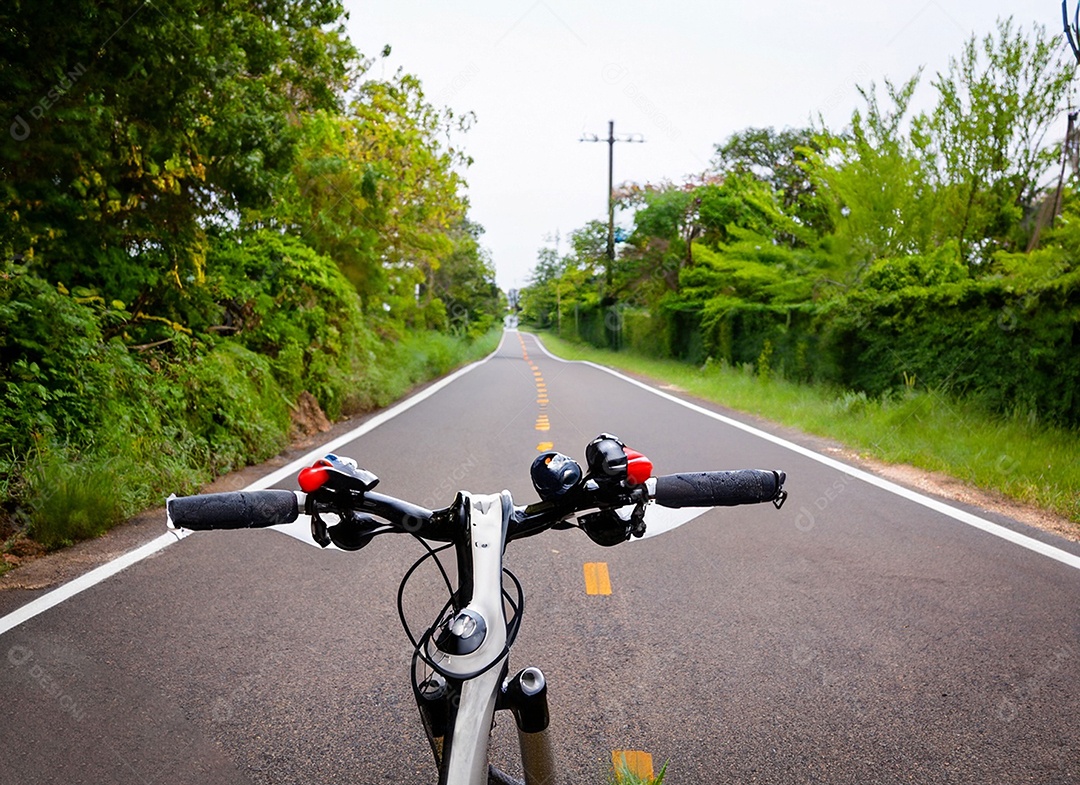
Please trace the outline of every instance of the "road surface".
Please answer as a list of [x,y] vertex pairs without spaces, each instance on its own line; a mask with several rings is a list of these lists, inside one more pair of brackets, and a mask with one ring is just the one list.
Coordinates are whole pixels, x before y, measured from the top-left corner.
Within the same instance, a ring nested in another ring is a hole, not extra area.
[[[642,750],[668,766],[667,783],[1080,783],[1080,572],[1076,545],[977,509],[949,515],[805,450],[814,440],[794,437],[803,450],[709,415],[716,406],[689,407],[593,366],[551,359],[530,336],[509,330],[495,355],[334,450],[381,476],[381,490],[430,506],[446,505],[459,487],[486,493],[508,488],[520,503],[533,499],[527,468],[544,442],[580,460],[586,442],[606,430],[651,457],[658,473],[750,467],[784,469],[791,498],[780,512],[767,505],[711,510],[670,532],[613,548],[597,547],[579,531],[553,532],[511,545],[506,562],[524,584],[528,606],[511,667],[541,666],[551,686],[554,739],[568,783],[605,783],[613,749]],[[226,783],[429,783],[435,780],[406,677],[409,649],[394,612],[398,580],[421,552],[409,537],[382,537],[360,552],[323,551],[273,530],[193,534],[0,634],[0,783],[221,784]],[[612,594],[587,594],[582,565],[605,562]],[[495,728],[496,758],[514,752],[511,717]],[[417,590],[407,601],[419,624],[432,601]],[[1033,541],[1010,542],[1001,533],[1018,532]],[[965,515],[1003,528],[979,529]],[[276,486],[295,488],[295,471]]]

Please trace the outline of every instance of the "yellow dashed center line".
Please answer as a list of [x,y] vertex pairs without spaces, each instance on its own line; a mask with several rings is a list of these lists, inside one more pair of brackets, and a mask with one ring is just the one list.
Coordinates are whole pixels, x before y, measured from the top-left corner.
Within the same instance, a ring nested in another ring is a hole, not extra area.
[[[652,758],[649,753],[636,750],[614,750],[611,755],[617,781],[621,783],[627,775],[651,780],[654,776]],[[519,341],[522,347],[523,356],[533,374],[537,395],[536,401],[540,408],[535,424],[535,430],[543,432],[550,430],[550,422],[547,412],[549,402],[548,391],[539,367],[529,359],[524,340],[519,333]],[[612,595],[612,589],[607,562],[590,562],[583,565],[586,593],[590,595]],[[552,441],[542,441],[537,444],[537,451],[545,452],[553,448]]]
[[[540,411],[534,426],[535,430],[543,432],[550,430],[550,421],[547,414],[547,407],[549,400],[545,383],[539,366],[530,360],[523,337],[519,333],[519,339],[522,349],[522,355],[532,372],[537,392],[537,403],[540,407]],[[542,452],[552,449],[554,443],[544,440],[537,445],[537,450]]]
[[618,782],[623,782],[626,776],[631,775],[639,779],[651,781],[654,777],[652,757],[649,753],[637,750],[614,750],[612,754],[612,761]]
[[[617,782],[622,783],[628,775],[650,780],[654,778],[652,758],[649,753],[637,750],[616,750],[611,753]],[[590,562],[583,565],[586,594],[603,596],[613,594],[607,562]],[[519,333],[524,358],[532,371],[537,392],[537,403],[541,408],[534,426],[536,430],[545,432],[550,430],[550,421],[546,411],[549,401],[548,392],[539,367],[529,360],[524,341]],[[537,444],[537,451],[544,452],[553,449],[553,443],[549,441],[542,441]]]
[[610,595],[612,591],[608,567],[607,563],[599,562],[584,563],[584,575],[586,587],[586,591],[588,595]]

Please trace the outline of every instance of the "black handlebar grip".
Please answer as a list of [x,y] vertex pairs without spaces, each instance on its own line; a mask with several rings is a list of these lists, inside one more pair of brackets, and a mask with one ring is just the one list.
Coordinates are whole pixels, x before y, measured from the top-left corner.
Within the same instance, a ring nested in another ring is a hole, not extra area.
[[170,498],[167,502],[168,519],[170,527],[198,530],[260,528],[296,521],[299,513],[298,498],[294,492],[286,490],[260,490],[209,494]]
[[731,506],[774,501],[779,496],[786,477],[784,472],[768,470],[745,469],[743,470],[672,474],[657,477],[654,498],[657,504],[671,508],[694,507]]

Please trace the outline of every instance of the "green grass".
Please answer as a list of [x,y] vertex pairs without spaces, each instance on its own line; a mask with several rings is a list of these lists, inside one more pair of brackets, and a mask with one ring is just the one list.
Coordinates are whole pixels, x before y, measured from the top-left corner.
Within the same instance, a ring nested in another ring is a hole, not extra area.
[[99,536],[124,518],[124,501],[117,489],[122,487],[122,482],[115,468],[116,459],[101,462],[45,460],[36,465],[31,484],[35,492],[35,503],[30,514],[30,537],[49,550],[69,545],[76,541]]
[[501,326],[473,340],[464,340],[454,336],[430,331],[405,335],[401,341],[388,349],[388,365],[381,380],[384,396],[379,405],[384,406],[400,398],[414,386],[444,375],[471,362],[480,359],[494,351],[502,336]]
[[608,785],[663,785],[668,763],[663,764],[660,772],[654,777],[643,776],[633,771],[627,764],[624,757],[619,765],[613,768],[608,779]]
[[892,396],[874,400],[858,393],[790,382],[773,375],[765,379],[749,370],[709,364],[700,369],[677,361],[646,358],[626,352],[614,352],[576,344],[546,334],[542,337],[548,349],[565,358],[593,361],[679,387],[696,396],[800,430],[839,441],[866,457],[942,472],[970,484],[1052,512],[1080,524],[1080,437],[1076,431],[1047,427],[1023,418],[1003,418],[986,412],[973,402],[956,400],[932,390],[920,390],[912,386]]

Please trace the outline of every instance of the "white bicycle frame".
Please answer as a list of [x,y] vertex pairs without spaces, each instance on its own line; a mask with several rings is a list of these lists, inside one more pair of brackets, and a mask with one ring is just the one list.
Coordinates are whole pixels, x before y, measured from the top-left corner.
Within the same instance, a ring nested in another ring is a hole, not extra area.
[[[333,543],[346,550],[359,550],[377,534],[395,531],[453,545],[458,560],[457,590],[449,586],[452,597],[420,640],[413,638],[401,607],[401,594],[413,570],[406,573],[399,591],[399,612],[408,635],[415,645],[412,679],[417,705],[439,769],[439,785],[521,785],[487,763],[494,713],[501,709],[511,709],[517,725],[526,785],[550,785],[554,780],[554,763],[547,735],[548,715],[545,678],[538,668],[527,668],[508,678],[508,656],[523,613],[521,585],[502,565],[506,542],[550,529],[578,526],[597,544],[611,546],[645,534],[645,509],[650,500],[670,509],[772,502],[778,510],[787,498],[782,471],[750,469],[651,476],[652,466],[639,452],[630,457],[616,438],[604,433],[587,446],[588,476],[570,459],[557,453],[540,454],[530,470],[541,501],[516,510],[508,490],[491,496],[460,493],[449,508],[433,511],[372,491],[379,479],[350,461],[330,455],[301,472],[298,480],[304,493],[276,490],[199,495],[168,499],[167,526],[197,530],[259,528],[296,521],[302,508],[311,517],[312,537],[323,548]],[[503,589],[504,574],[518,586],[518,601]],[[337,516],[332,526],[320,517],[320,512]],[[437,558],[437,552],[428,546],[428,555]],[[507,607],[515,611],[508,621]]]
[[432,736],[427,717],[425,722],[440,769],[440,785],[486,785],[489,781],[510,783],[515,781],[488,766],[488,751],[494,713],[502,697],[514,702],[515,693],[543,704],[532,708],[544,714],[543,729],[530,731],[518,717],[518,730],[526,785],[547,785],[554,781],[553,758],[546,731],[546,683],[540,670],[528,667],[512,680],[504,679],[507,662],[507,627],[503,599],[503,560],[508,524],[514,507],[508,490],[496,495],[464,495],[469,537],[460,547],[466,549],[472,564],[471,599],[446,624],[446,635],[428,640],[426,654],[445,674],[461,680],[460,691],[453,702],[445,741]]

